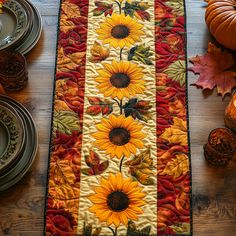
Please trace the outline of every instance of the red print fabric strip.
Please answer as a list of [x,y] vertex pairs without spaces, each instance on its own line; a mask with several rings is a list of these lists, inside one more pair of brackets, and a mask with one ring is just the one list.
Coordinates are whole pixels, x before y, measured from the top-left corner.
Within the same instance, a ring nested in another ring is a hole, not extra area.
[[48,191],[46,217],[46,229],[47,235],[55,235],[62,236],[75,235],[78,222],[78,216],[80,181],[80,171],[82,136],[84,96],[85,74],[86,50],[87,32],[88,0],[64,0],[61,2],[60,15],[60,24],[58,32],[57,60],[55,82],[54,108],[53,117],[50,153],[50,160],[48,186]]
[[[158,193],[157,195],[158,235],[169,235],[182,234],[186,230],[185,234],[190,233],[191,211],[191,193],[189,156],[188,129],[187,102],[186,55],[186,42],[184,2],[179,1],[178,5],[176,1],[155,0],[155,28],[156,50],[156,75],[157,91],[156,95],[157,103],[157,149],[158,163],[157,167],[158,171]],[[177,225],[180,227],[178,230]]]

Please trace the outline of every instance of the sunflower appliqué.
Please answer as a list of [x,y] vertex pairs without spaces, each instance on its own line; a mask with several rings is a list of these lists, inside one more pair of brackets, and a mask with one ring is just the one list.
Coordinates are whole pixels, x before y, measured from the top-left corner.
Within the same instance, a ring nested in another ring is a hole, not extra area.
[[125,97],[129,98],[138,94],[143,94],[145,87],[145,82],[142,77],[144,77],[143,68],[133,63],[126,61],[122,61],[118,62],[114,61],[110,64],[106,63],[103,64],[103,69],[98,69],[98,75],[95,80],[99,83],[98,88],[105,96],[115,98],[121,99]]
[[146,195],[142,190],[144,189],[138,186],[138,182],[134,181],[130,178],[124,178],[121,173],[115,174],[110,174],[108,178],[109,179],[101,178],[100,186],[94,188],[95,194],[90,196],[89,199],[94,205],[88,209],[97,216],[101,222],[106,222],[108,226],[113,224],[117,227],[121,224],[128,225],[128,220],[138,220],[138,215],[143,213],[141,207],[145,205],[146,203],[144,199]]
[[143,148],[144,146],[142,139],[145,137],[144,133],[141,131],[143,126],[137,122],[130,116],[126,118],[125,116],[121,115],[119,116],[111,115],[107,118],[103,118],[101,122],[96,125],[98,131],[91,135],[96,139],[95,144],[100,150],[103,150],[112,157],[116,157],[120,159],[123,155],[129,157],[131,153],[135,154],[138,148]]
[[111,44],[109,45],[115,48],[119,47],[122,48],[126,46],[129,47],[137,42],[141,41],[140,37],[145,34],[144,33],[142,29],[143,29],[143,25],[139,23],[133,19],[129,16],[125,16],[125,14],[112,14],[112,16],[108,18],[106,18],[105,22],[104,22],[100,24],[100,28],[95,31],[99,34],[98,39],[102,40],[104,44]]

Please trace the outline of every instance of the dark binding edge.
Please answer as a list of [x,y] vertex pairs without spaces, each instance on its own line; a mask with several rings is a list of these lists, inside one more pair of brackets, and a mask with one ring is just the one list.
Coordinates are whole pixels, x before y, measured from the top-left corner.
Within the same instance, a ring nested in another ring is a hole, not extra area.
[[60,0],[59,8],[58,11],[57,30],[56,45],[55,64],[54,72],[53,91],[52,97],[51,116],[51,122],[50,127],[51,127],[49,144],[48,161],[46,184],[45,198],[44,209],[44,224],[43,235],[46,236],[46,219],[47,213],[48,197],[49,177],[51,176],[49,175],[50,169],[51,151],[52,142],[53,124],[54,110],[54,106],[56,89],[56,73],[57,69],[58,53],[58,47],[59,41],[58,43],[59,37],[60,28],[61,10],[63,0]]
[[185,56],[186,74],[186,82],[185,86],[186,98],[186,116],[188,135],[188,149],[189,165],[190,183],[190,235],[193,235],[193,206],[192,187],[192,166],[191,159],[192,161],[191,152],[190,131],[189,118],[189,105],[188,96],[189,98],[188,91],[188,61],[187,44],[188,40],[187,31],[187,15],[186,0],[183,0],[184,8],[184,18],[185,36]]

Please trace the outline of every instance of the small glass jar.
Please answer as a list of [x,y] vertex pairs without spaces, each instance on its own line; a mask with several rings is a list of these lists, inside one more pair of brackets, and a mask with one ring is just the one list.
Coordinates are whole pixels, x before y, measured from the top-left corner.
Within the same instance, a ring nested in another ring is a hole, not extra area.
[[7,51],[3,51],[1,52],[0,53],[0,82],[5,90],[12,91],[17,91],[23,89],[26,85],[28,81],[28,77],[27,64],[25,57],[20,53],[19,52]]
[[207,161],[211,164],[215,166],[224,166],[228,164],[228,163],[232,158],[235,153],[236,149],[236,137],[234,133],[230,130],[226,128],[217,128],[213,130],[212,130],[208,138],[208,143],[204,145],[204,154]]

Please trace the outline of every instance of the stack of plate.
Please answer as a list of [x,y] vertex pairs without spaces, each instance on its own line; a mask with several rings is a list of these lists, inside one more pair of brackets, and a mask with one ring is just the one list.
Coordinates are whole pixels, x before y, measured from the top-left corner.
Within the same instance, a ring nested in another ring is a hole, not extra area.
[[42,31],[42,20],[40,14],[37,9],[30,1],[26,0],[5,0],[3,7],[3,12],[0,16],[0,50],[4,50],[9,49],[18,51],[25,54],[31,50],[35,46],[39,39]]
[[38,143],[37,133],[35,125],[33,120],[31,116],[24,106],[12,99],[6,96],[0,95],[0,191],[3,191],[17,183],[27,172],[31,166],[35,157],[37,151]]

